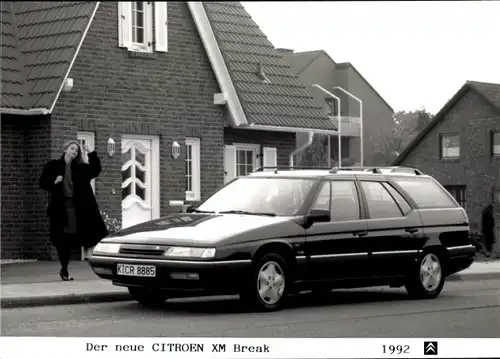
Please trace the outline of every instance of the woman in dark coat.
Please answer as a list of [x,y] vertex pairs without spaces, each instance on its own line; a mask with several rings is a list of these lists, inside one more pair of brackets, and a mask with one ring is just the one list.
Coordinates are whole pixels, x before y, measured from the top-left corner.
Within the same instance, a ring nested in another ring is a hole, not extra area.
[[60,277],[63,281],[73,280],[68,271],[68,266],[72,249],[81,247],[90,248],[94,246],[109,233],[102,219],[90,182],[101,173],[101,164],[96,152],[90,152],[88,146],[84,148],[88,155],[88,164],[82,160],[82,151],[77,141],[67,141],[63,147],[64,153],[59,159],[48,162],[44,167],[40,180],[40,187],[49,192],[49,203],[47,209],[49,219],[50,241],[56,247],[61,265]]
[[485,255],[490,256],[492,252],[495,240],[494,230],[495,226],[493,209],[493,205],[489,204],[483,211],[482,216],[482,229],[483,239],[487,253]]

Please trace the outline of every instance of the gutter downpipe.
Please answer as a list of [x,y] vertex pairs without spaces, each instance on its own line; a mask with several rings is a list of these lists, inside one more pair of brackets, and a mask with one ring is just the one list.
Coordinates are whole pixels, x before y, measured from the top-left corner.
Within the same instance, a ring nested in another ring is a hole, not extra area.
[[[325,93],[330,97],[338,101],[337,117],[338,119],[337,137],[338,141],[338,162],[337,166],[340,168],[342,164],[341,160],[342,158],[341,149],[342,151],[341,142],[342,131],[341,116],[341,102],[340,98],[334,95],[334,94],[320,86],[319,84],[313,84],[312,87],[316,87]],[[331,167],[331,136],[328,136],[328,141],[327,145],[328,151],[328,167]]]
[[298,148],[293,151],[292,152],[289,156],[290,165],[290,169],[294,167],[294,155],[295,155],[311,146],[313,141],[314,136],[314,132],[310,131],[312,132],[308,132],[308,138],[307,142]]
[[364,143],[363,122],[363,101],[348,91],[339,86],[338,86],[333,89],[336,89],[340,90],[358,102],[360,107],[360,160],[360,165],[363,166],[364,164]]

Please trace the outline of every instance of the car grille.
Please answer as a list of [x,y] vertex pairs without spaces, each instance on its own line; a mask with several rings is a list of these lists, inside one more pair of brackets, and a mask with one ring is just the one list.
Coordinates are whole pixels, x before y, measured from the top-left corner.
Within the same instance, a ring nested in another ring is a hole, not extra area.
[[120,254],[136,255],[147,256],[162,256],[167,248],[166,247],[158,246],[148,246],[144,245],[138,246],[122,245],[120,249]]

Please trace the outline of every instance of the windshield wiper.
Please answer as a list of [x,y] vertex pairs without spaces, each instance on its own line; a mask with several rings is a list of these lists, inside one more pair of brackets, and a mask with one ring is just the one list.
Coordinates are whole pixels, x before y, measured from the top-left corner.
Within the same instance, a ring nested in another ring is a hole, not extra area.
[[231,210],[227,211],[222,211],[218,213],[225,214],[241,214],[254,215],[267,216],[271,216],[273,217],[277,215],[275,213],[265,212],[254,212],[239,210]]
[[196,208],[195,208],[191,210],[191,212],[200,213],[215,213],[215,211],[208,211],[200,210]]

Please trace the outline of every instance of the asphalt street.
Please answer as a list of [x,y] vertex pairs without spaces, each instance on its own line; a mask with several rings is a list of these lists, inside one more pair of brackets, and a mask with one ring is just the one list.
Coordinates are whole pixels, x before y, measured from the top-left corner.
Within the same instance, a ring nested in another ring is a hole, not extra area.
[[236,297],[184,299],[169,300],[161,309],[144,308],[134,302],[128,302],[7,309],[2,310],[1,334],[13,336],[76,336],[97,337],[101,336],[166,337],[328,337],[500,337],[500,280],[448,282],[440,297],[434,300],[409,300],[404,289],[375,288],[358,290],[336,290],[326,298],[306,293],[293,298],[288,308],[278,312],[268,313],[254,313],[244,309]]

